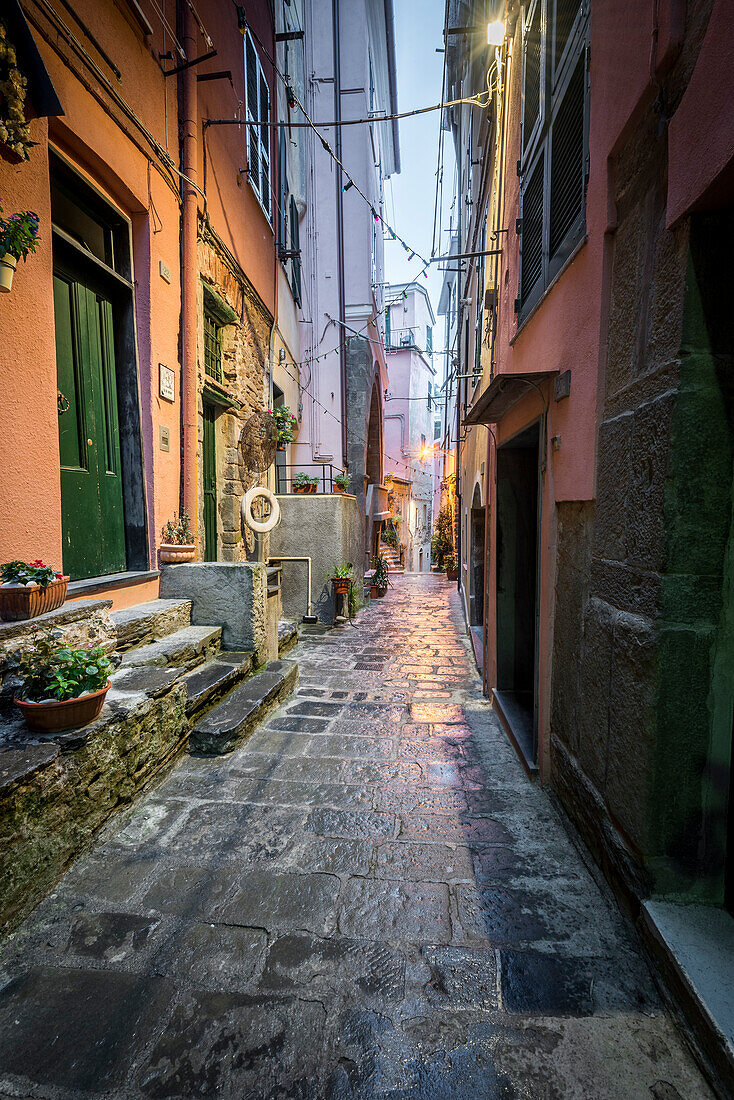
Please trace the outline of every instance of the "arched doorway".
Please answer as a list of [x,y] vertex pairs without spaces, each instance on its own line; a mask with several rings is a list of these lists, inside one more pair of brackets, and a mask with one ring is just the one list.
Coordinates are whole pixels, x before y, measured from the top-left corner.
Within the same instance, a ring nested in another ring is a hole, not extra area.
[[484,622],[484,586],[485,564],[485,509],[482,504],[480,489],[478,482],[474,489],[471,511],[471,554],[470,558],[471,578],[470,603],[470,622],[472,626],[482,627]]
[[378,387],[376,380],[372,389],[368,422],[365,461],[365,472],[367,484],[380,485],[382,478],[382,442],[383,438],[381,410]]

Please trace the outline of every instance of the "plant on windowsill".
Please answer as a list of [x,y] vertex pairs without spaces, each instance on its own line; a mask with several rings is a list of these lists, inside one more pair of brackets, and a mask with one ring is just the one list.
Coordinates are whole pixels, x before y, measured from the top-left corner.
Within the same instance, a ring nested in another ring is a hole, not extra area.
[[0,565],[0,619],[7,621],[24,621],[54,610],[63,605],[66,598],[69,577],[55,571],[40,560],[29,563],[16,560]]
[[318,478],[310,476],[302,472],[294,477],[292,482],[293,492],[297,494],[315,494],[318,486]]
[[162,540],[159,546],[159,559],[161,563],[171,564],[191,562],[195,560],[196,554],[195,536],[191,528],[190,518],[187,510],[183,509],[179,517],[175,512],[174,517],[163,526],[161,534]]
[[371,579],[370,586],[370,593],[371,597],[383,598],[386,594],[389,582],[389,568],[387,560],[384,554],[378,553],[374,560],[374,572]]
[[446,574],[448,580],[458,580],[458,567],[454,553],[446,553],[443,558],[443,563]]
[[[32,210],[13,214],[6,218],[0,217],[0,293],[9,293],[12,288],[13,278],[19,258],[26,260],[28,254],[35,253],[38,243],[39,218]],[[0,215],[3,207],[0,206]]]
[[74,649],[59,643],[61,635],[59,631],[48,631],[35,637],[27,650],[19,655],[15,669],[21,680],[21,687],[14,699],[28,726],[35,731],[49,733],[86,725],[99,715],[110,686],[109,673],[112,665],[102,648]]
[[335,565],[330,577],[332,585],[335,595],[341,595],[348,594],[352,581],[353,564],[343,561],[339,565]]
[[334,491],[340,493],[346,493],[349,488],[350,482],[350,475],[343,473],[335,475],[333,479]]
[[275,408],[266,410],[267,414],[271,415],[275,421],[278,434],[277,443],[278,450],[284,450],[287,443],[293,442],[295,438],[294,434],[298,425],[298,421],[296,416],[292,414],[288,406],[283,405]]

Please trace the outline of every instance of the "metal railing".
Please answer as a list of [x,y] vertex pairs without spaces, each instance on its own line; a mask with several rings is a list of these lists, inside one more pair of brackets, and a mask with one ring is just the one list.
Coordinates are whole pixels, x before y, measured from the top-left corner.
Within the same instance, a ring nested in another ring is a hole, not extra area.
[[[294,492],[293,483],[299,473],[305,473],[318,479],[318,483],[315,489],[310,491],[321,493],[331,493],[335,492],[334,483],[335,477],[343,472],[340,468],[332,464],[302,463],[287,465],[275,465],[276,494],[288,494]],[[311,471],[320,471],[315,473]]]

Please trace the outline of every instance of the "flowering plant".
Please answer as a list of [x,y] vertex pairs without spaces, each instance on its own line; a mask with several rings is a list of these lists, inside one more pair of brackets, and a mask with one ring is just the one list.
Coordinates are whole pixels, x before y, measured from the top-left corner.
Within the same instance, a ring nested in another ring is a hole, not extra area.
[[175,512],[174,517],[163,526],[161,534],[163,543],[178,545],[191,545],[194,541],[194,535],[191,527],[190,518],[187,510],[183,508],[179,518]]
[[272,409],[266,410],[268,414],[272,416],[275,421],[278,433],[278,443],[283,444],[293,442],[295,437],[294,433],[297,428],[298,422],[297,417],[292,414],[288,406],[282,405]]
[[[39,219],[37,214],[31,211],[25,211],[11,215],[7,218],[0,217],[0,256],[10,253],[17,259],[22,257],[25,261],[28,254],[36,252],[38,241]],[[0,206],[0,213],[2,213],[2,206]]]
[[29,563],[19,560],[12,561],[0,565],[0,578],[4,584],[37,585],[44,590],[54,581],[62,578],[62,574],[47,566],[40,560]]
[[30,137],[30,127],[25,115],[26,79],[17,67],[17,55],[14,47],[8,39],[6,27],[0,21],[0,143],[6,146],[21,159],[29,160],[29,148],[38,143],[32,141]]

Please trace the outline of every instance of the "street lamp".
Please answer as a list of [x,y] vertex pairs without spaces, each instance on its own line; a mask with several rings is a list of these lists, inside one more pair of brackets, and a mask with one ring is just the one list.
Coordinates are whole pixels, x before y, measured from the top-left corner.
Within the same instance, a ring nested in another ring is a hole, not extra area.
[[488,23],[487,30],[487,41],[488,45],[498,47],[502,46],[505,35],[505,21],[500,19]]

